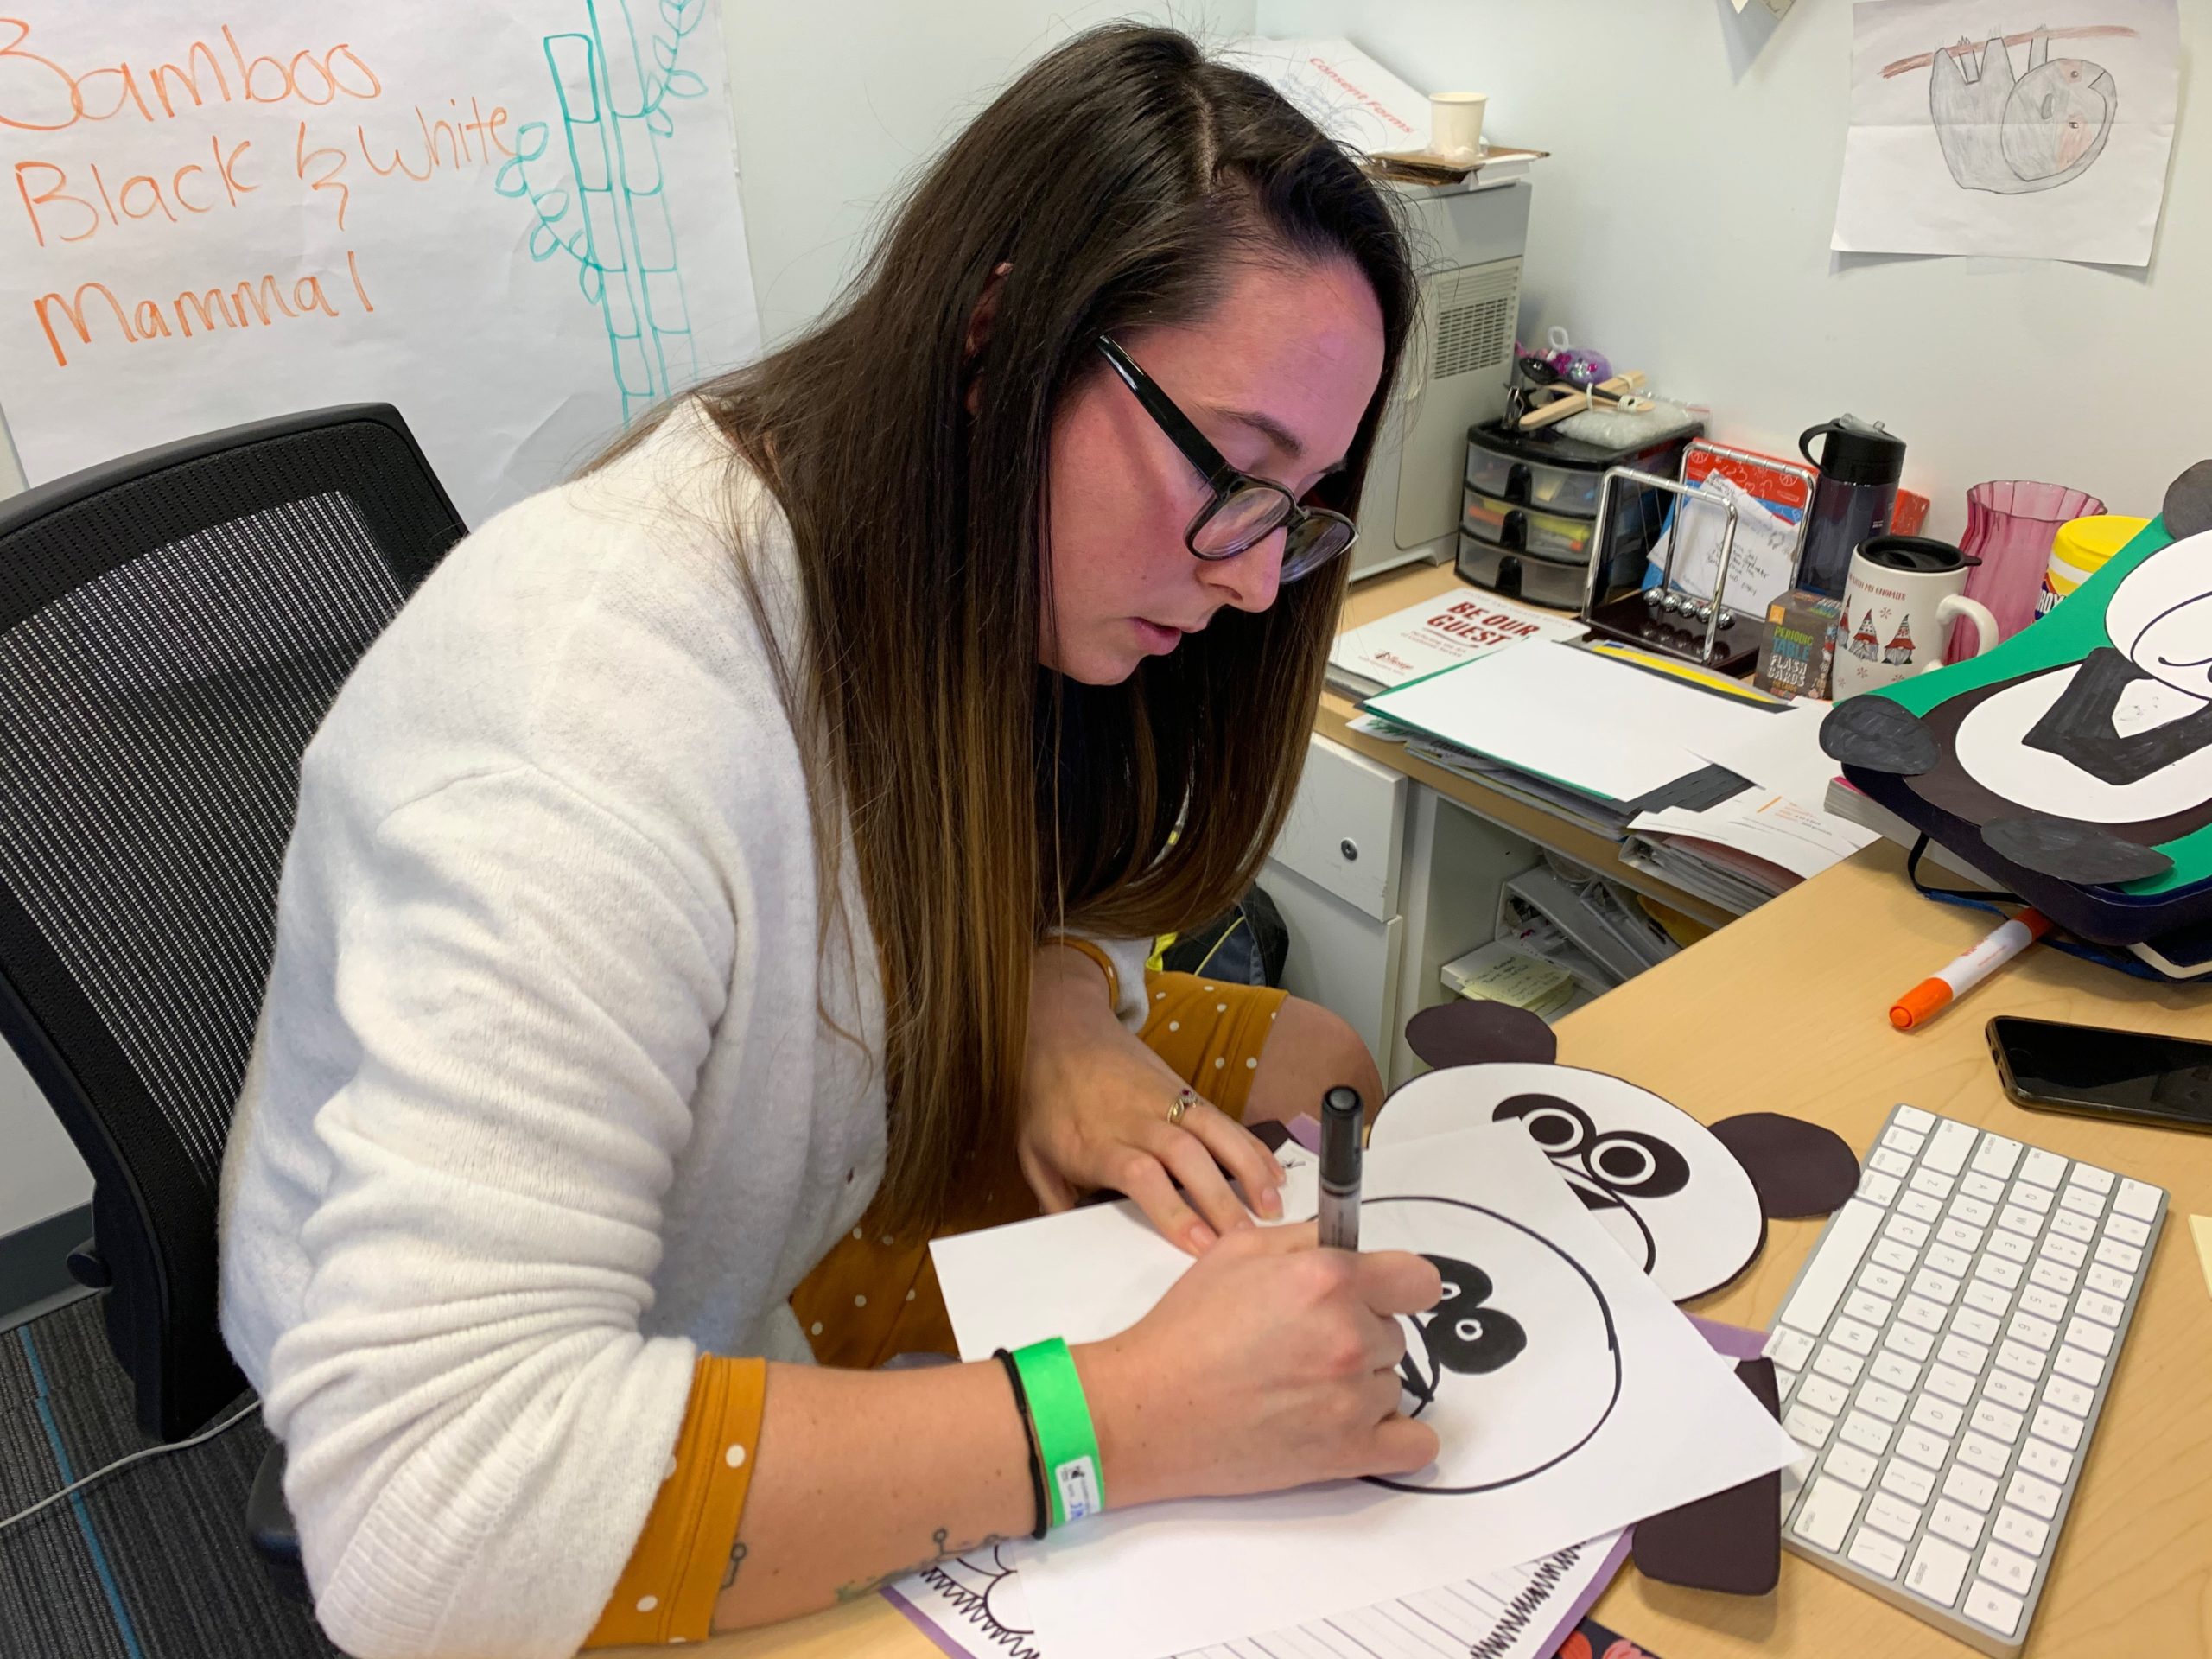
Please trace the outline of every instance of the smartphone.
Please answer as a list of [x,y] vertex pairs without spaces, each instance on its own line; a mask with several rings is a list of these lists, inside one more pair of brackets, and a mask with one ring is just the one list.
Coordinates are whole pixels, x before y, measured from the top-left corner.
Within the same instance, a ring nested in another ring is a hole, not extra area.
[[1986,1033],[2001,1080],[2011,1100],[2025,1108],[2090,1116],[2106,1116],[2147,1124],[2212,1131],[2212,1042],[2013,1017],[1990,1019]]

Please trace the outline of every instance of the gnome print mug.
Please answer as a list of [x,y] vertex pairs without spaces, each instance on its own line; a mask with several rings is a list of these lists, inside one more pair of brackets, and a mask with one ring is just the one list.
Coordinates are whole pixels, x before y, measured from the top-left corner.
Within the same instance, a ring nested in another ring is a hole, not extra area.
[[1988,608],[1962,594],[1972,558],[1951,544],[1923,537],[1888,535],[1870,538],[1852,554],[1845,588],[1843,614],[1836,625],[1832,695],[1836,701],[1942,665],[1944,644],[1955,618],[1963,615],[1974,623],[1978,656],[1998,643],[1998,626]]

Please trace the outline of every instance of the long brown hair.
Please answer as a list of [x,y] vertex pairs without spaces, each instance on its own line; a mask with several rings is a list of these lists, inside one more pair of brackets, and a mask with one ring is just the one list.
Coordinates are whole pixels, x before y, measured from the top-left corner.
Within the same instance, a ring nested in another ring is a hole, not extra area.
[[[899,1224],[942,1219],[966,1160],[1013,1143],[1034,947],[1049,931],[1135,938],[1217,915],[1249,885],[1281,826],[1299,775],[1344,582],[1342,567],[1287,588],[1263,615],[1224,609],[1208,629],[1114,688],[1084,688],[1040,670],[1034,656],[1050,575],[1043,543],[1052,415],[1072,385],[1099,369],[1099,333],[1205,316],[1240,260],[1349,257],[1372,284],[1385,326],[1384,372],[1338,487],[1353,501],[1413,308],[1412,281],[1391,210],[1352,160],[1257,78],[1207,60],[1192,40],[1173,30],[1110,25],[1073,38],[1021,74],[921,175],[869,260],[830,315],[797,340],[701,391],[719,426],[778,497],[794,534],[810,634],[806,661],[785,671],[795,716],[820,745],[815,817],[826,906],[843,804],[886,992],[890,1158],[877,1213]],[[978,353],[963,350],[979,296],[1004,266],[995,320]]]

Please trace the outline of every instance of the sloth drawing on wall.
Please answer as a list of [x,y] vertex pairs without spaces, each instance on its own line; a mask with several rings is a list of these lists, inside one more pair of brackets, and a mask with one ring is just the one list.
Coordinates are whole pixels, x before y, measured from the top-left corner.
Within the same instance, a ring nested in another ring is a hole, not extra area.
[[[2112,73],[2088,59],[2050,56],[2050,41],[2089,36],[2133,36],[2132,28],[2102,25],[1993,36],[1978,44],[1969,39],[1884,67],[1885,79],[1924,68],[1929,73],[1929,114],[1944,161],[1960,188],[2005,194],[2042,192],[2066,184],[2087,172],[2102,153],[2117,117],[2120,94]],[[2025,66],[2016,72],[2012,49],[2026,46]]]

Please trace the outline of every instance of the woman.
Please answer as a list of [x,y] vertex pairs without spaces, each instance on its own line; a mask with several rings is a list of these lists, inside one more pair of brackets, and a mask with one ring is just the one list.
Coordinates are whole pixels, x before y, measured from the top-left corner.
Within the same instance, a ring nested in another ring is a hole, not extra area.
[[[1343,1027],[1307,1007],[1144,979],[1140,938],[1219,912],[1252,878],[1290,801],[1344,578],[1345,531],[1321,503],[1351,499],[1408,321],[1410,282],[1387,211],[1357,170],[1259,81],[1204,61],[1179,34],[1119,28],[1077,39],[1020,78],[929,170],[839,312],[789,347],[684,399],[575,482],[516,505],[455,550],[364,659],[306,757],[270,988],[225,1178],[224,1328],[289,1455],[286,1485],[325,1629],[357,1655],[551,1654],[772,1620],[1095,1503],[1246,1491],[1423,1465],[1433,1435],[1397,1414],[1398,1316],[1433,1304],[1437,1276],[1415,1256],[1318,1251],[1310,1228],[1255,1229],[1225,1177],[1276,1214],[1281,1170],[1220,1102],[1287,1116],[1336,1081],[1380,1088]],[[880,1373],[812,1366],[788,1296],[875,1306],[861,1346],[907,1346],[882,1309],[930,1311],[911,1249],[934,1227],[1013,1210],[1026,1187],[1047,1208],[1111,1185],[1198,1258],[1160,1306],[1122,1336],[1073,1351],[1071,1405],[1024,1370],[1065,1354]],[[1069,1416],[1096,1439],[1077,1485],[1045,1489]]]

